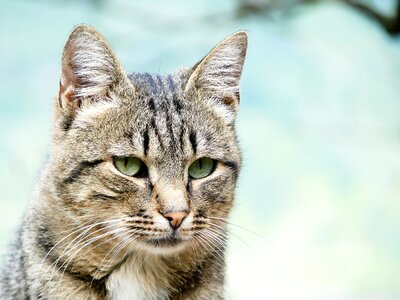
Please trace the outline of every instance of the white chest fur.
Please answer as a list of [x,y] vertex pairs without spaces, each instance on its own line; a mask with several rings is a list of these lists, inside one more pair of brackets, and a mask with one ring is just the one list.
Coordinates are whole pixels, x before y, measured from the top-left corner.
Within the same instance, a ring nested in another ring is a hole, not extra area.
[[139,258],[134,255],[126,260],[119,268],[112,272],[106,282],[106,286],[109,297],[110,300],[155,300],[168,299],[168,293],[166,287],[168,283],[168,274],[164,264],[158,259],[152,256]]

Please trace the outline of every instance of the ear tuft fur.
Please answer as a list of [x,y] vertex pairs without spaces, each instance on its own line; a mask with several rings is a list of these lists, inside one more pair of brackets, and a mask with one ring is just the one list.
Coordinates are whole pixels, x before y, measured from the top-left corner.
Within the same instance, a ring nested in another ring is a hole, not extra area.
[[234,119],[240,100],[239,85],[247,49],[248,34],[244,31],[240,31],[227,38],[210,51],[211,52],[195,66],[186,86],[186,91],[196,90],[199,98],[203,99],[213,106],[220,113],[221,113],[231,121]]
[[[90,26],[86,25],[78,25],[70,35],[65,45],[62,58],[62,72],[60,84],[59,97],[60,104],[63,106],[64,102],[78,102],[82,99],[106,95],[110,87],[123,77],[124,73],[119,63],[110,46],[100,33]],[[77,104],[67,103],[70,107],[77,106]]]

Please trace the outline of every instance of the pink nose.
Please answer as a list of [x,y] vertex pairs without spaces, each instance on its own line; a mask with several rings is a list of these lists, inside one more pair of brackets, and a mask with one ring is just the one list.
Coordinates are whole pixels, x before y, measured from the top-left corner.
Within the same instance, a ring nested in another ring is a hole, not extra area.
[[173,212],[161,213],[169,222],[171,227],[174,229],[180,228],[179,227],[184,219],[188,214],[188,212],[184,211],[180,211],[178,212]]

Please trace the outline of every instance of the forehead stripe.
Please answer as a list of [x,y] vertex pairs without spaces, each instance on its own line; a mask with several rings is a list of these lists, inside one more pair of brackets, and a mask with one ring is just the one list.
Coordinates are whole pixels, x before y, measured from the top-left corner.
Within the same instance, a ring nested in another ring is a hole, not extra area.
[[157,84],[154,80],[152,75],[148,73],[144,73],[143,75],[145,76],[146,80],[150,86],[152,90],[157,90]]
[[146,126],[146,128],[143,134],[143,151],[145,156],[147,156],[147,153],[149,149],[149,141],[148,126]]
[[155,103],[153,98],[150,98],[149,101],[148,105],[150,110],[153,112],[155,111]]
[[194,154],[196,154],[197,150],[197,140],[196,133],[193,131],[192,131],[189,136],[189,140],[191,144],[192,149]]
[[150,127],[154,130],[154,134],[155,134],[159,142],[160,147],[164,150],[164,146],[160,135],[159,132],[159,131],[156,125],[155,119],[154,116],[151,120]]
[[172,77],[173,76],[169,74],[167,77],[168,84],[170,91],[170,92],[175,93],[176,87],[175,83]]

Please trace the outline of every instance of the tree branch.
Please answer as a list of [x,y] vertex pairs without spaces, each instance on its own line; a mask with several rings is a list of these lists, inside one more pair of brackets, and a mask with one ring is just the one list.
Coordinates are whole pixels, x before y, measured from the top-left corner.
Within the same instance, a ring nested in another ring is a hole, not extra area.
[[[239,18],[254,15],[263,15],[275,11],[280,11],[287,12],[295,6],[320,2],[323,0],[294,0],[290,1],[274,0],[238,0],[239,4],[237,10],[237,15]],[[379,13],[366,4],[356,0],[339,0],[352,7],[356,10],[362,13],[381,25],[389,34],[394,36],[400,34],[400,0],[398,0],[395,13],[393,17],[388,17]]]
[[400,0],[398,1],[396,11],[394,17],[390,18],[382,15],[378,13],[371,8],[369,6],[354,0],[342,0],[348,4],[352,7],[366,15],[377,22],[384,27],[385,30],[391,35],[396,35],[400,34]]

